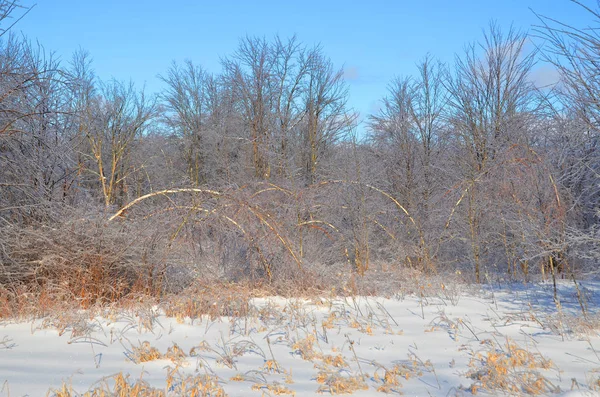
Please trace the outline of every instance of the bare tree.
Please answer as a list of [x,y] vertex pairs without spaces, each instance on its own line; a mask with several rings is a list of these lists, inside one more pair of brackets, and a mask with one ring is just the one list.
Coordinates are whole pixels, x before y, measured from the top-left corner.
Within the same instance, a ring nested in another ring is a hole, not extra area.
[[162,97],[167,107],[166,122],[175,132],[183,137],[185,147],[185,158],[187,163],[188,175],[192,183],[196,185],[207,183],[206,157],[211,150],[206,143],[204,124],[208,111],[206,101],[206,90],[209,77],[199,66],[195,66],[191,61],[186,61],[184,66],[180,67],[176,63],[172,64],[165,77],[160,76],[161,80],[168,85]]
[[[518,128],[521,121],[520,114],[527,113],[530,109],[533,87],[528,77],[534,61],[534,53],[524,53],[524,47],[527,36],[511,28],[505,35],[496,24],[492,23],[483,43],[478,46],[472,45],[467,48],[463,58],[457,57],[454,75],[448,77],[446,85],[450,95],[451,119],[456,141],[467,155],[457,157],[467,193],[467,220],[469,227],[469,237],[476,281],[481,282],[482,243],[486,238],[483,232],[482,225],[485,208],[481,185],[498,153],[510,147],[511,143],[515,143],[524,129]],[[478,55],[479,48],[483,54]]]
[[[13,27],[35,6],[27,7],[23,6],[20,1],[16,0],[2,0],[0,3],[0,37],[7,33]],[[15,16],[16,11],[22,11],[21,15]]]
[[63,135],[64,92],[66,84],[58,69],[58,62],[39,45],[34,45],[27,40],[9,36],[0,49],[0,75],[2,95],[0,102],[0,122],[3,126],[3,131],[0,135],[0,188],[5,201],[3,207],[8,209],[8,213],[20,212],[25,216],[41,216],[48,213],[44,207],[52,201],[63,198],[73,172],[73,167],[69,139]]
[[[104,203],[107,207],[116,203],[122,206],[126,197],[128,176],[137,169],[128,161],[133,146],[138,138],[140,138],[147,124],[154,116],[155,102],[146,98],[143,92],[138,93],[132,84],[127,85],[113,80],[102,86],[101,95],[93,98],[92,105],[93,118],[90,123],[83,126],[83,132],[89,144],[90,156],[94,167],[89,169],[99,180]],[[87,108],[83,111],[88,112]]]
[[401,200],[410,212],[418,201],[417,192],[418,165],[417,160],[419,145],[418,138],[415,134],[415,110],[413,110],[413,101],[415,94],[415,84],[411,78],[397,78],[388,87],[388,96],[383,99],[382,108],[378,114],[371,117],[370,123],[371,135],[373,142],[378,148],[386,163],[385,170],[388,175],[387,179],[391,184],[388,190]]
[[[556,101],[549,101],[553,106],[556,127],[548,132],[548,148],[552,156],[557,182],[563,189],[564,194],[571,198],[573,204],[570,211],[571,223],[568,228],[569,243],[574,249],[574,256],[590,261],[590,253],[595,252],[589,243],[597,240],[599,231],[597,226],[600,218],[600,153],[598,149],[600,142],[600,77],[598,72],[600,63],[600,35],[595,28],[568,25],[550,17],[538,15],[541,24],[535,28],[538,36],[544,40],[543,53],[544,59],[557,70],[560,76],[560,81],[553,91]],[[591,1],[589,6],[586,2],[574,0],[573,3],[586,11],[592,21],[596,24],[600,21],[600,3]],[[596,271],[595,264],[589,271]]]
[[303,134],[303,140],[302,157],[304,165],[304,178],[308,185],[314,184],[317,180],[320,158],[324,156],[329,148],[345,136],[354,127],[357,116],[349,112],[347,107],[348,93],[348,87],[343,78],[343,70],[336,70],[331,60],[322,54],[320,47],[316,47],[307,54],[308,74],[304,98],[306,113],[306,119]]
[[418,74],[415,78],[405,77],[396,79],[388,86],[388,94],[382,101],[382,106],[378,114],[371,116],[369,125],[374,154],[379,157],[386,174],[387,189],[405,206],[415,223],[418,233],[413,233],[413,244],[420,248],[406,251],[405,256],[412,262],[417,262],[429,269],[435,268],[432,257],[444,226],[440,224],[440,216],[435,217],[437,223],[431,223],[433,212],[441,213],[441,204],[438,200],[442,197],[444,190],[442,183],[444,173],[441,164],[447,154],[444,141],[447,131],[446,118],[448,95],[443,84],[443,69],[428,54],[417,66]]
[[418,65],[418,75],[412,95],[410,110],[413,119],[418,140],[421,146],[420,161],[422,169],[421,204],[422,222],[426,222],[429,216],[432,196],[439,185],[439,179],[435,175],[436,157],[443,148],[444,134],[448,131],[444,121],[448,96],[443,84],[443,73],[442,66],[434,61],[428,54]]
[[289,140],[293,137],[294,131],[305,116],[306,109],[302,106],[301,97],[305,89],[305,80],[309,70],[310,57],[306,57],[306,50],[294,36],[285,42],[277,35],[272,46],[273,67],[272,90],[275,97],[273,103],[273,127],[277,132],[274,140],[275,150],[278,156],[278,173],[280,177],[286,177],[290,173],[288,162],[291,157]]
[[226,75],[239,104],[247,127],[249,131],[249,138],[252,148],[252,164],[255,177],[261,179],[269,179],[271,172],[271,165],[269,159],[269,117],[273,99],[271,91],[272,58],[269,43],[263,38],[253,38],[247,36],[240,41],[239,47],[231,59],[227,59],[223,62]]

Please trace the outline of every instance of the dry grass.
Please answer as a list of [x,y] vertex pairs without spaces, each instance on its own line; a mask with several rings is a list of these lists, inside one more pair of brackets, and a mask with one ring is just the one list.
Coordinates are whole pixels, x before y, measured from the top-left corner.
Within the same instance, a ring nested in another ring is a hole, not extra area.
[[268,373],[280,373],[284,372],[284,371],[276,360],[266,360],[263,366],[263,370],[267,372]]
[[389,393],[395,392],[400,394],[399,390],[402,386],[398,378],[398,373],[393,370],[385,370],[384,377],[380,379],[383,383],[377,389],[378,392]]
[[332,355],[323,355],[322,358],[323,362],[328,365],[338,368],[342,368],[350,366],[348,364],[340,354],[339,354],[334,356]]
[[212,320],[222,316],[241,317],[248,315],[250,310],[250,299],[257,296],[266,296],[269,292],[258,288],[253,288],[250,284],[238,283],[235,284],[231,283],[213,282],[209,283],[197,282],[180,293],[175,295],[170,295],[162,302],[161,306],[164,310],[167,316],[179,319],[189,318],[192,319],[199,319],[206,315]]
[[155,360],[162,359],[163,355],[154,347],[148,341],[144,341],[139,344],[139,346],[132,346],[131,352],[130,359],[138,364],[140,363],[153,361]]
[[[67,212],[50,223],[36,224],[5,230],[6,246],[10,248],[4,252],[6,260],[0,272],[0,288],[6,290],[1,294],[8,298],[0,301],[0,317],[32,313],[37,315],[47,310],[60,309],[60,303],[85,309],[98,305],[104,305],[119,301],[133,294],[161,295],[162,289],[162,278],[155,251],[145,244],[146,239],[153,239],[152,232],[145,235],[133,227],[106,224],[103,212]],[[23,292],[29,295],[26,300],[21,299]],[[37,301],[34,307],[28,304],[33,300]]]
[[555,333],[564,337],[569,335],[582,336],[586,336],[597,335],[600,330],[600,313],[589,313],[585,316],[577,314],[570,314],[562,312],[563,313],[553,313],[542,318],[538,319],[536,316],[533,320],[539,323],[541,322]]
[[187,356],[183,350],[175,343],[170,347],[168,348],[166,354],[165,352],[164,357],[170,360],[175,363],[181,363]]
[[125,245],[125,233],[93,223],[72,221],[73,224],[58,226],[58,230],[74,230],[74,235],[66,240],[62,233],[50,231],[25,236],[26,244],[23,248],[37,265],[33,265],[29,276],[6,283],[0,282],[0,318],[43,317],[54,312],[83,309],[92,310],[108,306],[127,306],[130,302],[139,300],[161,302],[167,314],[179,318],[198,318],[203,315],[216,316],[242,316],[247,314],[249,297],[278,295],[288,297],[305,297],[326,296],[331,293],[340,296],[377,294],[384,290],[388,291],[395,290],[408,278],[403,269],[398,267],[366,273],[363,277],[357,278],[345,262],[329,265],[312,264],[291,278],[282,277],[268,282],[262,279],[241,277],[234,283],[221,279],[198,279],[196,272],[185,278],[185,284],[178,289],[170,285],[174,293],[168,293],[165,285],[173,283],[166,279],[165,271],[167,264],[161,259],[161,266],[144,263],[146,257],[142,248]]
[[288,395],[295,396],[296,392],[277,382],[271,383],[257,383],[252,386],[252,390],[259,391],[265,391],[269,393],[267,394],[274,395]]
[[368,390],[368,386],[362,376],[357,376],[345,374],[339,371],[335,372],[325,369],[319,371],[316,377],[316,380],[320,385],[317,390],[318,393],[339,394],[352,394],[357,391],[362,390]]
[[119,373],[109,378],[102,379],[97,387],[82,394],[77,393],[73,390],[72,386],[65,383],[58,389],[51,389],[46,396],[53,397],[73,397],[77,396],[88,397],[126,397],[167,397],[164,391],[151,386],[141,378],[133,382],[129,382],[129,375],[125,375]]
[[469,389],[474,395],[480,390],[495,392],[499,391],[514,394],[524,393],[531,395],[539,395],[557,392],[557,388],[537,370],[547,370],[553,367],[552,361],[545,358],[540,353],[533,353],[519,346],[508,338],[504,345],[488,340],[481,342],[486,346],[486,350],[474,354],[469,365],[471,369],[466,375],[475,381]]
[[159,350],[151,345],[149,341],[144,341],[137,346],[133,346],[129,355],[130,359],[137,364],[163,359],[167,359],[180,366],[187,356],[183,350],[175,343],[170,347],[167,350],[166,354],[161,354]]
[[[198,318],[204,315],[213,318],[229,314],[235,318],[244,316],[253,318],[267,329],[279,329],[283,324],[296,332],[291,332],[277,342],[284,342],[292,353],[315,365],[319,393],[350,394],[373,387],[373,391],[401,394],[402,381],[421,376],[427,372],[437,376],[431,362],[421,360],[412,350],[407,359],[391,367],[370,363],[378,368],[371,377],[361,367],[365,360],[359,359],[354,349],[354,342],[346,335],[352,355],[345,357],[327,342],[326,329],[349,326],[369,335],[374,331],[366,332],[367,328],[385,327],[385,322],[375,314],[375,306],[357,299],[319,299],[318,308],[324,317],[315,317],[309,308],[311,304],[301,300],[291,300],[284,305],[268,301],[264,306],[254,307],[250,303],[253,296],[258,296],[266,291],[246,287],[234,295],[235,284],[191,286],[188,293],[172,297],[175,302],[162,302],[161,307],[170,307],[169,315],[178,318]],[[130,357],[136,364],[163,359],[171,360],[179,368],[184,367],[186,358],[202,356],[203,352],[217,353],[217,363],[234,370],[237,374],[229,379],[233,382],[252,381],[252,389],[267,395],[295,395],[294,391],[282,385],[293,382],[291,373],[282,368],[274,355],[268,338],[269,351],[256,347],[251,338],[235,342],[222,336],[222,345],[213,348],[205,341],[192,348],[188,355],[175,343],[163,353],[145,341],[131,348]],[[544,376],[544,371],[554,368],[553,363],[538,353],[532,352],[508,339],[503,344],[490,340],[483,341],[480,350],[473,351],[467,375],[473,382],[467,390],[474,395],[479,392],[540,395],[554,392],[558,389]],[[141,379],[132,383],[123,374],[102,382],[96,389],[88,391],[87,396],[137,396],[162,396],[162,391],[151,387]],[[167,377],[168,388],[181,391],[181,395],[218,396],[221,389],[217,378],[183,376],[174,372]],[[262,374],[262,379],[238,373],[235,358],[244,354],[250,349],[260,352],[264,362],[254,372]],[[441,310],[431,323],[431,327],[454,330],[461,324],[460,320],[451,321]],[[51,396],[64,397],[76,395],[66,383]],[[52,323],[47,326],[61,326],[77,323],[77,318],[65,313],[59,325]],[[597,376],[587,381],[590,388],[600,387]],[[279,374],[278,382],[267,381],[266,376]],[[78,329],[73,325],[63,330]],[[145,315],[151,317],[157,314],[149,312]]]
[[206,352],[214,350],[210,347],[210,346],[206,341],[202,341],[199,345],[193,347],[190,351],[189,356],[192,357],[196,357],[202,354],[200,353],[202,352]]
[[[166,315],[182,322],[187,318],[193,320],[208,316],[211,320],[221,316],[242,317],[247,316],[251,308],[248,300],[255,297],[277,296],[313,299],[330,296],[379,295],[403,295],[413,293],[414,279],[424,276],[416,271],[399,267],[386,267],[386,270],[374,269],[357,278],[346,263],[327,265],[306,265],[300,279],[277,279],[270,283],[260,279],[242,279],[232,282],[221,279],[198,279],[196,274],[186,279],[186,285],[171,292],[165,291],[160,273],[143,264],[120,264],[116,253],[101,253],[78,254],[72,258],[73,264],[66,262],[59,266],[57,257],[45,260],[47,270],[37,269],[45,277],[7,284],[0,283],[0,319],[26,319],[47,317],[85,310],[91,313],[98,313],[108,308],[116,310],[136,308],[142,303],[150,305],[159,305]],[[437,295],[441,294],[437,283],[424,281],[418,293]],[[373,333],[373,326],[357,320],[351,324],[365,334]],[[332,329],[337,319],[334,312],[322,325],[327,329]],[[55,320],[58,328],[67,328],[60,322]]]
[[[600,393],[600,368],[594,368],[587,374],[586,375],[586,379],[588,387],[592,390],[598,393]],[[573,378],[572,391],[575,386],[579,388],[578,382],[574,379]]]
[[157,397],[178,396],[201,397],[225,397],[226,393],[219,384],[219,380],[213,376],[208,375],[184,376],[179,373],[176,369],[169,369],[167,374],[165,388],[157,388],[150,385],[141,378],[132,383],[129,379],[129,375],[123,375],[123,373],[119,373],[111,377],[105,378],[96,383],[99,385],[82,394],[75,392],[70,384],[63,383],[59,389],[50,389],[47,394],[48,397],[73,397],[77,396],[86,397]]
[[235,382],[242,382],[246,380],[246,377],[242,374],[237,374],[233,376],[228,380]]
[[379,392],[388,393],[396,393],[401,394],[400,388],[402,387],[400,380],[400,378],[407,380],[424,375],[420,369],[420,363],[413,359],[406,363],[398,364],[394,365],[392,368],[388,368],[381,366],[375,371],[373,378],[375,382],[380,383],[376,390]]
[[316,336],[310,333],[306,338],[296,341],[292,346],[293,351],[301,356],[303,360],[311,361],[314,359],[319,357],[319,354],[314,350],[314,346],[316,342]]

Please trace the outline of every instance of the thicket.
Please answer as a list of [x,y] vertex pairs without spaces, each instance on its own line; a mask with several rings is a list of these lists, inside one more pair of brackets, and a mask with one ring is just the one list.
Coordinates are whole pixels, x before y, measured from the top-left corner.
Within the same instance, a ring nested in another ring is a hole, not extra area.
[[[89,53],[80,50],[67,62],[60,62],[40,45],[9,30],[27,10],[14,1],[0,1],[0,298],[6,309],[28,294],[45,294],[87,305],[116,301],[135,294],[160,295],[183,290],[196,282],[250,282],[284,292],[362,286],[371,290],[394,284],[401,273],[454,274],[475,282],[594,276],[598,272],[600,199],[600,36],[586,25],[571,27],[542,15],[528,33],[491,24],[482,40],[467,47],[452,64],[442,64],[429,54],[419,62],[414,75],[392,80],[379,112],[369,116],[365,134],[357,134],[357,116],[348,105],[348,88],[342,69],[335,67],[322,48],[305,46],[297,39],[243,37],[216,75],[191,62],[173,65],[159,76],[167,88],[152,95],[129,83],[96,78]],[[556,84],[540,87],[532,76],[542,62],[561,76]],[[600,14],[589,5],[590,26],[598,26]]]

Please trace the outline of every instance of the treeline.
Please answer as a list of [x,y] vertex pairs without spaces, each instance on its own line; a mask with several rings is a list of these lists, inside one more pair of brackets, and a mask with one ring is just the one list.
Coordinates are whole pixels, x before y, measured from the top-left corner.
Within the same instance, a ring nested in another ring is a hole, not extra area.
[[[0,56],[0,290],[12,293],[37,287],[52,288],[82,300],[115,299],[134,291],[157,293],[187,285],[194,278],[323,284],[344,274],[368,275],[370,269],[460,274],[478,283],[495,279],[526,280],[541,276],[595,274],[599,258],[600,160],[599,144],[600,86],[600,39],[593,30],[567,26],[543,17],[529,35],[512,28],[505,32],[492,23],[481,41],[471,45],[450,64],[442,64],[429,54],[418,63],[414,75],[393,80],[378,112],[368,117],[367,136],[357,135],[357,116],[348,105],[348,86],[341,68],[333,64],[320,46],[310,47],[298,39],[243,37],[216,75],[189,61],[159,73],[166,89],[153,95],[130,83],[96,78],[89,53],[78,51],[68,62],[59,62],[40,45],[7,31],[20,7],[12,1],[2,1]],[[561,75],[559,83],[541,88],[533,82],[534,67],[545,61]],[[591,23],[600,23],[600,15],[589,9]]]

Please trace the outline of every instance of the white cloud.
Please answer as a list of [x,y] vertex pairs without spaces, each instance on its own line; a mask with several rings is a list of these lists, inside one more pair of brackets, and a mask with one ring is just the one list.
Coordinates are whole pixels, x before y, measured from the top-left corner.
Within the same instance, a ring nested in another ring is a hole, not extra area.
[[557,84],[560,79],[560,75],[557,69],[551,65],[544,65],[533,70],[530,75],[530,80],[534,83],[536,87],[541,88],[549,87]]
[[343,76],[346,81],[355,81],[359,79],[359,72],[357,67],[351,66],[350,67],[346,67],[344,70]]

